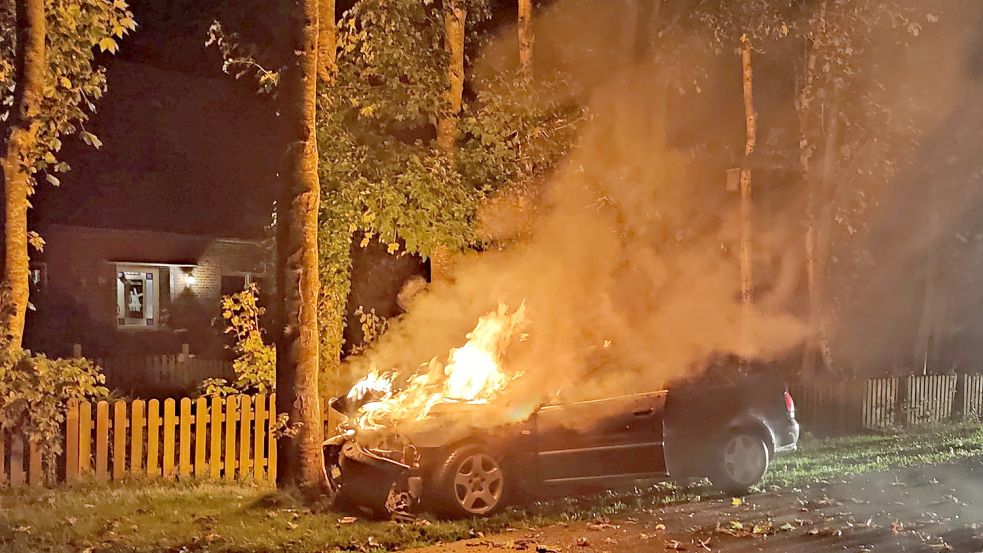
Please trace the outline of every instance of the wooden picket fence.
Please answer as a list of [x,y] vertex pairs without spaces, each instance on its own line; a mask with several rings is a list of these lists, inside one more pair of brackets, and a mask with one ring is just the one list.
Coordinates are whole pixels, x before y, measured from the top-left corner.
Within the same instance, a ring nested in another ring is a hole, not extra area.
[[67,408],[64,451],[56,467],[46,467],[36,446],[19,435],[6,432],[0,433],[0,485],[17,486],[51,484],[47,475],[52,474],[70,484],[89,479],[100,481],[120,481],[128,478],[207,479],[241,482],[274,483],[276,478],[276,424],[275,394],[267,395],[212,398],[120,401],[71,403]]
[[819,434],[844,434],[939,422],[964,417],[979,418],[983,411],[983,374],[943,374],[939,375],[916,375],[859,380],[845,380],[837,382],[801,382],[789,386],[796,403],[797,416],[804,429]]

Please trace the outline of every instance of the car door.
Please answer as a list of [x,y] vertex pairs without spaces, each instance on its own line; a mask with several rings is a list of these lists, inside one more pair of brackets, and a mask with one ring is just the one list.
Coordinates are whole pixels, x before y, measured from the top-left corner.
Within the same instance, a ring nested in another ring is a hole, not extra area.
[[666,391],[625,396],[560,405],[544,406],[535,415],[536,460],[540,480],[547,484],[575,483],[625,478],[636,478],[664,474],[666,470],[663,445],[663,422]]

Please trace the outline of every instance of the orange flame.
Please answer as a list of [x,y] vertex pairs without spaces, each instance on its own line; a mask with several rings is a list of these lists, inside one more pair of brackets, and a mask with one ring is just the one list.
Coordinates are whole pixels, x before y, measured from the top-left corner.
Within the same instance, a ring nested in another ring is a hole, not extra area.
[[427,417],[435,406],[444,403],[485,403],[494,400],[519,373],[510,374],[503,369],[502,357],[518,325],[524,320],[525,310],[524,303],[511,315],[506,305],[500,304],[497,310],[482,316],[473,330],[467,334],[467,344],[450,351],[448,362],[444,365],[435,358],[422,370],[408,378],[405,386],[398,389],[394,384],[397,375],[395,371],[380,373],[374,370],[354,385],[348,397],[358,401],[371,392],[379,398],[362,405],[355,418],[355,426],[361,428],[378,428],[392,426],[404,421],[422,420]]

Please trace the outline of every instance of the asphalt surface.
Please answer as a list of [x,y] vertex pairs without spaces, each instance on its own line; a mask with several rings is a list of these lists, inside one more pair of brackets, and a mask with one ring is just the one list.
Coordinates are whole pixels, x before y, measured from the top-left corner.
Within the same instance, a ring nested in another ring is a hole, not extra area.
[[926,466],[816,483],[804,487],[749,496],[741,500],[717,498],[635,513],[614,519],[563,524],[531,530],[513,530],[450,544],[441,544],[414,551],[418,553],[474,553],[510,551],[608,553],[683,551],[800,553],[805,552],[983,552],[983,458],[950,465]]

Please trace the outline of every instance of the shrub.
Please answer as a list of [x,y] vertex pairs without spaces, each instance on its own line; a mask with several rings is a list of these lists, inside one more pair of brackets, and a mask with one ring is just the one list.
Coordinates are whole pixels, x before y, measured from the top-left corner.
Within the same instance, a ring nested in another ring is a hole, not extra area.
[[94,363],[84,358],[51,359],[43,355],[33,355],[28,351],[13,353],[4,348],[0,362],[0,423],[3,429],[25,433],[30,441],[36,441],[50,472],[54,467],[53,458],[62,452],[62,430],[65,420],[65,406],[69,400],[96,400],[108,397],[109,391],[105,386],[105,377]]
[[236,356],[233,365],[235,380],[230,383],[225,379],[219,378],[206,379],[199,386],[199,393],[203,395],[215,395],[222,396],[239,393],[269,393],[275,389],[275,377],[276,355],[274,346],[265,343],[260,319],[266,310],[258,302],[259,290],[255,284],[250,284],[245,290],[222,298],[222,316],[226,323],[225,333],[233,335],[235,342],[232,348]]

